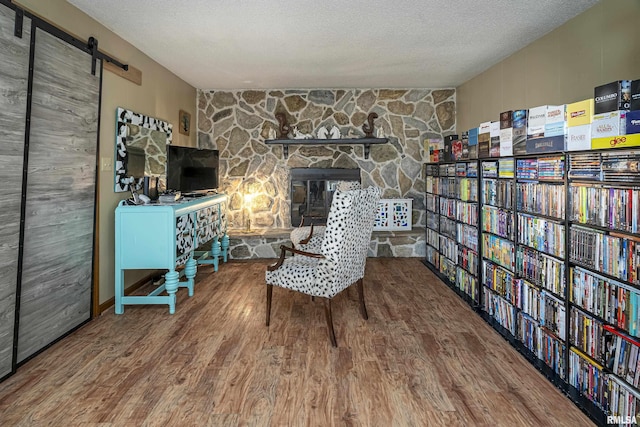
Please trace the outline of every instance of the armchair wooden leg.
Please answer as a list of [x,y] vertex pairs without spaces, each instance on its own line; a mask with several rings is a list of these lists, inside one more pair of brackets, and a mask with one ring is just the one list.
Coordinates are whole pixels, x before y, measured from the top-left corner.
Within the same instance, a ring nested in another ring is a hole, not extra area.
[[326,319],[329,333],[329,337],[333,347],[337,347],[337,344],[333,325],[331,307],[331,299],[326,298],[324,299],[325,315]]
[[266,326],[269,326],[270,322],[270,314],[272,297],[273,285],[267,284],[266,307]]
[[359,279],[357,282],[357,286],[358,290],[360,305],[360,311],[362,316],[366,321],[368,318],[368,314],[366,308],[364,296],[363,281],[363,279]]

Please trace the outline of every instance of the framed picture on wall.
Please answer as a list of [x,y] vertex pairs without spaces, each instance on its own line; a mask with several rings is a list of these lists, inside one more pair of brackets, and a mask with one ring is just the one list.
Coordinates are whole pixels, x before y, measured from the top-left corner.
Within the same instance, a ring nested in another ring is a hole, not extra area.
[[190,134],[190,126],[191,122],[190,115],[189,113],[183,110],[179,110],[179,133],[185,135],[189,136]]

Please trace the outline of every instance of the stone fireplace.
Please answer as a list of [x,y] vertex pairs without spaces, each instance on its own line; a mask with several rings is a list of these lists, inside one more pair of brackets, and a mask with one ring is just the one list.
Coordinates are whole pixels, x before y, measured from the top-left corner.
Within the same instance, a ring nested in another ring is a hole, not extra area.
[[[424,147],[426,139],[439,138],[455,132],[455,90],[451,89],[317,89],[288,90],[198,91],[198,145],[203,148],[217,148],[220,153],[220,189],[230,196],[228,220],[231,229],[246,230],[249,219],[252,232],[282,230],[283,235],[294,226],[300,225],[290,214],[293,203],[291,170],[298,168],[317,168],[360,169],[360,181],[364,187],[375,185],[383,190],[382,198],[413,198],[413,225],[415,230],[425,226],[423,165],[428,157]],[[365,158],[363,145],[290,145],[288,158],[284,156],[282,145],[268,145],[263,142],[279,129],[275,113],[285,114],[288,123],[302,133],[316,135],[320,128],[338,127],[343,138],[359,138],[365,136],[362,127],[371,112],[378,114],[373,126],[388,139],[388,143],[371,146],[370,156]],[[409,249],[410,243],[395,243],[385,252],[397,256],[417,256],[425,248]],[[267,244],[262,255],[275,252]],[[395,247],[406,247],[397,254]]]

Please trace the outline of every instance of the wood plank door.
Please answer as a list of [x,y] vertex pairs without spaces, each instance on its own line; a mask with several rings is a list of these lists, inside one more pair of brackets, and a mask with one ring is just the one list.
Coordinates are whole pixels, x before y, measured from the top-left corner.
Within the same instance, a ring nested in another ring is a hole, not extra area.
[[13,371],[13,350],[18,267],[21,201],[28,79],[30,32],[30,19],[24,19],[24,30],[21,38],[14,36],[15,12],[4,5],[0,5],[0,180],[2,187],[0,194],[0,379]]
[[91,56],[38,28],[35,32],[34,70],[26,193],[25,226],[19,316],[17,362],[22,362],[89,319],[91,314],[91,303],[95,214],[96,177],[100,83],[101,66],[98,62],[96,75],[91,75]]

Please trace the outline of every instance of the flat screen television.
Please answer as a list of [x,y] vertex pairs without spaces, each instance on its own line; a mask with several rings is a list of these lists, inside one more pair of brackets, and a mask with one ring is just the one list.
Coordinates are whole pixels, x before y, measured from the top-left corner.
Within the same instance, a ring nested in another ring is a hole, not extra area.
[[167,189],[179,191],[184,194],[202,194],[218,188],[219,153],[218,150],[208,149],[201,149],[190,147],[184,147],[169,145],[167,147]]

